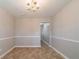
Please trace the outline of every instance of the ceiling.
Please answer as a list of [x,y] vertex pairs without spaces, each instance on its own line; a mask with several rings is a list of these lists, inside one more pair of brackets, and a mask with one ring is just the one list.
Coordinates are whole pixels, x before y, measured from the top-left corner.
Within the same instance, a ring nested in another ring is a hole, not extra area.
[[28,11],[27,8],[26,4],[28,0],[0,0],[0,8],[2,8],[8,11],[13,15],[16,17],[50,17],[57,13],[62,7],[70,1],[71,0],[37,0],[37,1],[39,4],[40,9],[35,12]]

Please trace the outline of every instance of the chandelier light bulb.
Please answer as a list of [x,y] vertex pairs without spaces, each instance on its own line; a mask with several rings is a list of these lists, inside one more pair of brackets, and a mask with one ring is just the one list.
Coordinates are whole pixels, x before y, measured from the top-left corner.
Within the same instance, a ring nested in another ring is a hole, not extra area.
[[27,6],[30,6],[30,3],[27,3]]
[[37,1],[33,0],[29,3],[27,3],[27,10],[30,10],[34,12],[38,10],[39,10],[39,6],[36,5],[38,4]]

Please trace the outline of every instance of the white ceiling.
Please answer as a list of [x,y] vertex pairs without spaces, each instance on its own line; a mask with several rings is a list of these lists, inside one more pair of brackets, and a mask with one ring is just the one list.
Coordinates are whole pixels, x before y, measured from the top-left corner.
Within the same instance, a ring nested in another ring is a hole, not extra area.
[[0,7],[6,9],[8,11],[13,15],[17,17],[50,17],[57,13],[64,5],[70,1],[71,0],[37,0],[39,4],[40,8],[41,9],[35,12],[27,11],[26,6],[27,0],[0,0]]

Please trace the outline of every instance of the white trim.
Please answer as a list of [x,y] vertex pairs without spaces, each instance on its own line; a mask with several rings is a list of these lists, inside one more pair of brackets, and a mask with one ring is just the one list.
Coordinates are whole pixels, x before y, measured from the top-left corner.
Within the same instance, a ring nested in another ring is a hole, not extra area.
[[31,47],[29,48],[33,47],[32,48],[42,47],[40,46],[14,46],[17,47],[22,48],[26,48]]
[[41,41],[46,44],[46,45],[50,47],[49,43],[44,40]]
[[0,38],[0,40],[2,40],[11,39],[15,37],[6,37],[4,38]]
[[13,36],[15,37],[10,37],[0,38],[0,40],[12,39],[12,38],[21,37],[41,37],[39,36]]
[[64,40],[72,42],[79,43],[79,41],[75,40],[69,39],[62,37],[52,36],[54,37],[50,37],[52,38],[61,39],[59,40]]
[[[22,40],[22,42],[20,41],[20,42],[17,42],[22,39],[16,39],[16,47],[41,47],[41,45],[40,42],[41,40],[40,40],[40,36],[16,36],[17,38],[26,38],[24,40]],[[29,44],[28,43],[31,43],[31,45]],[[30,41],[28,42],[28,41]],[[36,42],[35,41],[36,41]],[[21,42],[21,43],[20,42]],[[24,44],[25,43],[25,44]],[[27,44],[26,43],[27,43]]]
[[41,37],[39,36],[14,36],[17,37]]
[[69,59],[69,58],[59,51],[55,48],[50,45],[50,47],[63,57],[65,59]]
[[15,48],[15,46],[13,47],[6,52],[0,56],[0,58],[2,58],[10,52]]
[[69,59],[69,58],[59,51],[55,48],[53,47],[48,43],[46,41],[42,40],[44,43],[54,50],[59,54],[65,59]]

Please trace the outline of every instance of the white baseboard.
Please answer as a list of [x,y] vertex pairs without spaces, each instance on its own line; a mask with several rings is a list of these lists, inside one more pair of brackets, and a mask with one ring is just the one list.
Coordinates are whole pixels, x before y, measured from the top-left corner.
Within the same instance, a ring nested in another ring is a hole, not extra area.
[[48,43],[44,40],[41,41],[46,44],[46,45],[50,47],[50,44]]
[[27,48],[25,47],[29,48],[27,47],[37,48],[41,48],[41,46],[15,46],[13,47],[6,52],[0,56],[0,59],[2,58],[10,52],[15,48],[17,47],[22,48],[22,47],[25,48],[23,47]]
[[59,54],[65,59],[69,59],[69,58],[59,51],[48,43],[46,41],[42,40],[45,44],[54,50]]
[[32,48],[30,47],[34,48],[38,48],[39,47],[40,48],[42,46],[15,46],[17,49],[17,47],[22,48],[29,48],[27,47]]
[[10,52],[15,48],[15,46],[13,47],[6,52],[0,56],[0,59],[2,58]]
[[50,45],[50,47],[63,57],[65,59],[69,59],[69,58],[59,51],[55,48]]

